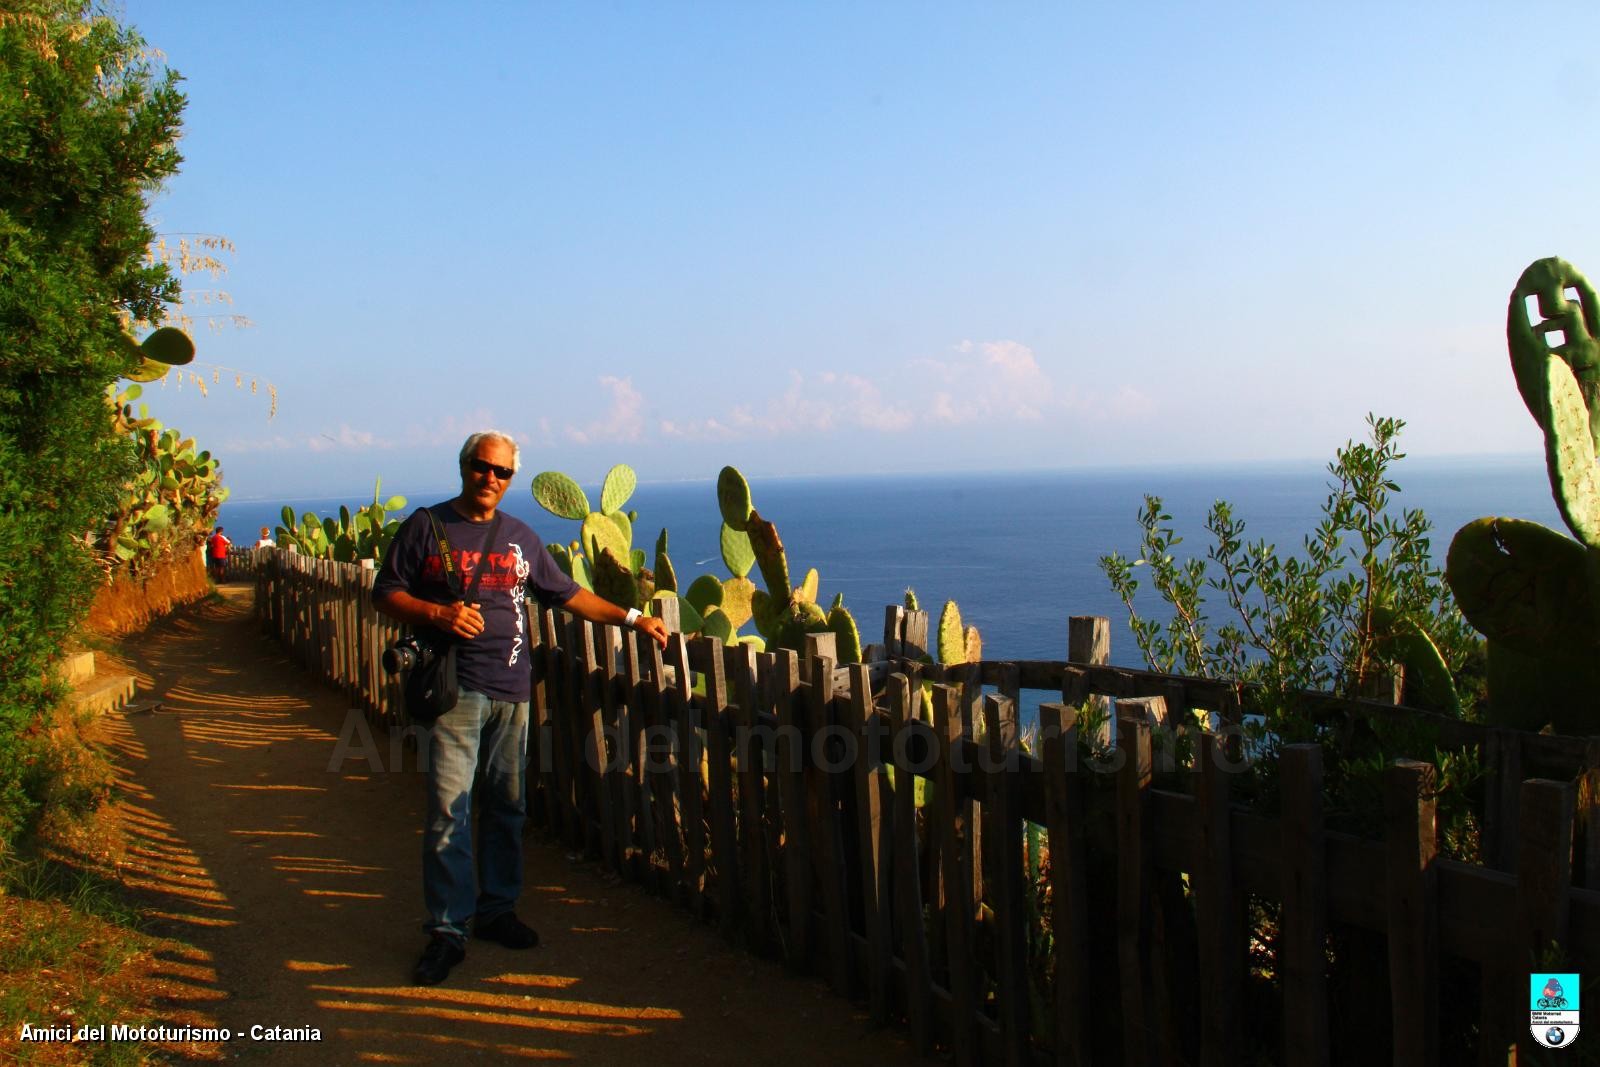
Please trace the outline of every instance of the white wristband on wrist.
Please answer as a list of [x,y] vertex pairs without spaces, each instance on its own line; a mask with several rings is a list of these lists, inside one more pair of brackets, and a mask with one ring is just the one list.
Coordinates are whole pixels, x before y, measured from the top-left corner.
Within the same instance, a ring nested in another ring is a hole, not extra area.
[[629,608],[626,613],[624,625],[629,628],[633,628],[641,617],[642,613],[636,608]]

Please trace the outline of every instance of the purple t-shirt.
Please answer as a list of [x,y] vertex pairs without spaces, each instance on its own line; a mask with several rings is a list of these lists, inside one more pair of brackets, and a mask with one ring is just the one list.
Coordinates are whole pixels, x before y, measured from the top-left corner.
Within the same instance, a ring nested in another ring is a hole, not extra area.
[[[520,702],[531,698],[529,653],[530,623],[523,598],[533,596],[544,606],[559,606],[571,598],[579,587],[558,566],[536,533],[525,523],[502,511],[496,542],[485,561],[476,597],[486,628],[473,640],[445,636],[430,628],[418,628],[420,636],[432,642],[455,641],[459,688],[479,692],[497,700]],[[399,590],[433,603],[450,604],[458,600],[448,581],[427,509],[419,509],[405,520],[390,545],[374,582],[375,597]],[[490,522],[472,522],[444,503],[432,508],[449,544],[460,587],[464,592],[482,555]]]

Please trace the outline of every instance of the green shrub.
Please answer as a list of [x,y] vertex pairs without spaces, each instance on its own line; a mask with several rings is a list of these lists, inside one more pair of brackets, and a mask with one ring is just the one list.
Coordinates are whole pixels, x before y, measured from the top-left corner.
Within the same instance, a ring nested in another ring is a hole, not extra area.
[[[1390,508],[1402,420],[1368,416],[1370,442],[1347,442],[1327,469],[1332,479],[1320,523],[1303,538],[1300,554],[1284,555],[1265,541],[1246,542],[1245,525],[1223,500],[1213,505],[1205,524],[1214,541],[1205,557],[1178,561],[1173,552],[1181,542],[1158,497],[1147,496],[1140,516],[1140,555],[1135,561],[1113,552],[1099,563],[1129,612],[1131,629],[1152,670],[1259,683],[1246,700],[1256,799],[1270,809],[1276,805],[1276,756],[1283,743],[1316,742],[1325,746],[1329,821],[1351,830],[1371,830],[1381,819],[1380,772],[1397,756],[1435,763],[1446,845],[1457,858],[1471,858],[1477,846],[1465,789],[1482,775],[1475,753],[1439,747],[1436,727],[1421,719],[1375,722],[1353,734],[1312,713],[1300,694],[1309,691],[1361,697],[1395,667],[1404,668],[1405,702],[1452,715],[1475,715],[1483,690],[1483,644],[1466,624],[1431,557],[1428,518],[1419,510]],[[1147,573],[1169,616],[1163,624],[1139,613],[1139,573]],[[1222,603],[1217,625],[1207,594]]]
[[136,362],[122,343],[124,323],[159,320],[179,286],[164,264],[145,262],[152,232],[145,220],[146,196],[179,165],[175,143],[184,99],[176,88],[177,75],[154,68],[137,34],[74,0],[24,0],[0,14],[0,852],[37,800],[20,793],[27,757],[21,750],[23,733],[51,703],[44,675],[67,633],[81,620],[102,578],[87,539],[113,509],[134,465],[130,443],[114,434],[106,395],[113,382]]

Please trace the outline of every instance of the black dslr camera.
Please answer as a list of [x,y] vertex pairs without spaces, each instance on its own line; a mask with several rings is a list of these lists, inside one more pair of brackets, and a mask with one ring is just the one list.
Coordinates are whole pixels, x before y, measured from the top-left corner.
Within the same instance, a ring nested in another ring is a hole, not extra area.
[[409,635],[397,641],[384,651],[381,663],[388,674],[394,674],[426,666],[434,659],[436,652],[431,646],[418,640],[414,635]]

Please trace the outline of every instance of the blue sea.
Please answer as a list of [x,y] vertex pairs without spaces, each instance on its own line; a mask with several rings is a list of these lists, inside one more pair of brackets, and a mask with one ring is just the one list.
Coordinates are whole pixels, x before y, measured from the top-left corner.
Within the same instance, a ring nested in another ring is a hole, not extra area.
[[[1112,661],[1123,666],[1144,666],[1126,624],[1126,610],[1113,594],[1096,561],[1111,550],[1135,558],[1139,543],[1138,516],[1145,493],[1160,495],[1183,540],[1175,555],[1204,557],[1210,542],[1202,521],[1215,500],[1226,499],[1246,525],[1246,540],[1266,539],[1285,553],[1297,549],[1318,520],[1331,480],[1324,466],[1311,462],[1204,468],[972,474],[752,479],[754,507],[778,526],[796,583],[810,566],[820,571],[822,603],[842,592],[868,643],[881,639],[884,606],[901,603],[908,585],[935,618],[946,599],[957,600],[964,621],[980,627],[986,659],[1065,659],[1069,615],[1105,615],[1112,619]],[[1433,550],[1439,566],[1458,527],[1483,515],[1502,515],[1538,521],[1564,532],[1540,457],[1403,460],[1395,469],[1394,508],[1422,508],[1433,524]],[[657,533],[666,526],[681,589],[701,573],[727,577],[718,546],[720,520],[713,481],[640,485],[625,507],[639,511],[634,543],[652,556]],[[250,543],[261,525],[276,527],[283,504],[324,516],[364,502],[358,498],[229,502],[219,517],[236,543]],[[577,538],[578,523],[556,518],[535,504],[529,488],[533,471],[524,470],[502,507],[531,524],[547,542]],[[450,493],[408,494],[410,507],[436,502]],[[1153,592],[1140,606],[1146,614],[1163,617]],[[598,485],[585,487],[592,504],[599,503]]]

